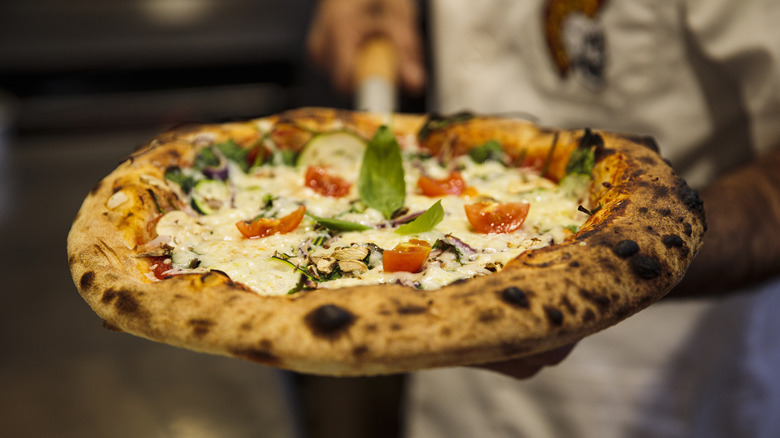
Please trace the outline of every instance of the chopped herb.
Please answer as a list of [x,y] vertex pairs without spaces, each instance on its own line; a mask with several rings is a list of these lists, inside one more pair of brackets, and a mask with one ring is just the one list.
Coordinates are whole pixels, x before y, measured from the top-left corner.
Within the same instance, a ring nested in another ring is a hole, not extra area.
[[461,112],[445,117],[431,117],[420,130],[417,137],[422,141],[426,140],[429,135],[434,131],[442,129],[454,124],[461,123],[474,118],[473,114],[466,112]]
[[297,154],[294,150],[290,149],[285,149],[277,152],[274,157],[275,162],[283,164],[287,166],[291,166],[291,167],[295,166]]
[[219,157],[210,146],[207,148],[203,148],[196,156],[194,161],[193,168],[197,170],[202,170],[208,167],[214,167],[219,166],[221,161]]
[[495,140],[490,140],[482,145],[472,149],[468,153],[469,157],[475,162],[479,164],[483,164],[487,161],[497,161],[503,163],[504,161],[504,151],[500,143]]
[[271,259],[276,260],[283,262],[293,268],[294,271],[297,271],[306,276],[309,280],[314,280],[313,276],[305,269],[293,263],[289,259],[290,256],[282,253],[275,252]]
[[177,184],[181,187],[185,194],[189,193],[196,184],[197,183],[196,179],[191,176],[184,173],[181,168],[177,167],[170,167],[165,170],[164,178]]
[[305,214],[319,224],[328,229],[334,231],[363,231],[373,228],[359,223],[353,222],[332,218],[326,218],[313,215],[309,213]]
[[251,150],[251,148],[243,148],[237,144],[234,140],[231,139],[225,142],[214,145],[222,154],[227,159],[235,163],[245,172],[249,171],[250,166],[247,160],[247,156]]
[[433,246],[434,249],[438,249],[444,252],[451,252],[455,255],[458,262],[463,264],[462,257],[463,255],[461,251],[457,246],[450,242],[446,240],[441,239],[437,239]]
[[295,287],[291,288],[287,293],[287,295],[289,295],[297,293],[305,289],[306,281],[306,276],[302,274],[299,278],[299,280]]
[[566,174],[581,174],[590,175],[595,164],[595,146],[586,146],[580,145],[571,152],[566,168]]
[[572,232],[572,233],[576,233],[579,231],[580,227],[576,225],[567,225],[569,226],[565,226],[564,228]]
[[381,212],[386,219],[391,218],[394,212],[404,205],[406,188],[400,147],[392,131],[386,126],[381,126],[369,143],[364,154],[358,182],[358,190],[362,201],[368,206]]
[[444,211],[441,205],[441,200],[439,200],[422,214],[410,222],[402,225],[394,231],[399,234],[414,234],[426,232],[431,230],[444,219]]
[[147,189],[148,194],[149,193],[152,198],[156,208],[158,212],[164,214],[165,212],[166,211],[162,208],[160,204],[158,195],[151,189]]

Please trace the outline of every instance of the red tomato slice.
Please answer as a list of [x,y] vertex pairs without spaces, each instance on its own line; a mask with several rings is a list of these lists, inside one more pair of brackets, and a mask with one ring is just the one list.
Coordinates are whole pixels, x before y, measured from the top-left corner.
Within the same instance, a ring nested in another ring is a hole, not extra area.
[[157,256],[149,258],[152,263],[153,267],[152,272],[155,277],[159,280],[167,279],[172,277],[173,275],[166,272],[172,269],[172,262],[170,257],[164,256]]
[[530,206],[528,203],[502,203],[479,202],[471,204],[464,205],[468,220],[477,232],[486,234],[489,233],[506,233],[511,232],[517,229],[522,225],[528,214]]
[[432,197],[451,195],[461,195],[469,189],[466,184],[460,173],[456,171],[452,171],[448,177],[440,179],[436,179],[425,176],[419,177],[417,184],[425,196]]
[[329,174],[325,169],[317,166],[309,166],[305,173],[305,185],[321,195],[340,198],[346,196],[349,192],[351,184],[339,176]]
[[414,272],[418,272],[425,263],[432,248],[428,242],[416,239],[396,245],[392,250],[385,250],[383,253],[383,268],[385,272],[395,272],[399,271]]
[[296,210],[280,219],[268,218],[260,218],[250,223],[243,221],[237,221],[236,226],[243,235],[247,238],[254,239],[264,237],[275,234],[286,234],[296,229],[302,220],[305,212],[305,207],[301,206]]

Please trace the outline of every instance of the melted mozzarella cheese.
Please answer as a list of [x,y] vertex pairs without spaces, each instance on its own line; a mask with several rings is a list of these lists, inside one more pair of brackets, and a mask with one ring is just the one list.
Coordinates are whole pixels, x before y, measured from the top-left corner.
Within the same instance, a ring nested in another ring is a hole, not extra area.
[[[494,272],[525,251],[562,241],[570,232],[567,227],[579,227],[587,217],[577,209],[581,201],[572,193],[528,170],[505,167],[497,162],[476,163],[464,156],[454,161],[467,184],[479,193],[476,198],[485,197],[501,202],[529,202],[531,207],[523,226],[517,231],[501,234],[483,234],[475,232],[466,217],[464,206],[475,201],[475,197],[453,196],[434,198],[423,196],[415,184],[422,174],[438,178],[446,177],[451,171],[432,159],[404,163],[407,191],[405,205],[410,213],[425,211],[440,199],[445,213],[443,220],[431,230],[417,235],[402,235],[375,209],[360,207],[356,186],[358,171],[344,173],[352,185],[349,195],[342,198],[321,196],[304,185],[304,169],[285,166],[262,166],[249,175],[231,165],[228,184],[232,191],[231,200],[211,214],[194,216],[182,211],[169,212],[158,221],[156,232],[162,236],[170,236],[171,256],[176,273],[191,270],[217,270],[262,294],[284,294],[300,288],[301,282],[312,276],[301,277],[305,266],[318,258],[332,258],[334,249],[358,245],[372,248],[365,270],[342,273],[341,278],[306,282],[309,287],[332,288],[369,284],[398,283],[424,289],[434,289],[455,281]],[[302,203],[308,213],[321,217],[336,218],[371,226],[371,230],[327,235],[324,244],[315,244],[326,232],[307,216],[293,232],[247,240],[238,230],[235,223],[259,217],[281,217],[295,210]],[[432,244],[450,237],[457,239],[472,249],[457,256],[451,252],[434,251],[420,273],[383,272],[379,249],[388,250],[412,238],[424,240]]]

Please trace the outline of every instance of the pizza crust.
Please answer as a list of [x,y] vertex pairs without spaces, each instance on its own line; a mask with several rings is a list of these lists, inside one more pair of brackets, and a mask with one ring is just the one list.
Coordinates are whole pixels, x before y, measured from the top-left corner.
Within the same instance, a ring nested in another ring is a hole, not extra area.
[[[554,180],[563,176],[570,152],[584,142],[597,146],[592,205],[600,205],[579,232],[561,244],[525,252],[498,273],[452,284],[436,290],[418,290],[398,285],[376,285],[312,291],[289,296],[260,296],[218,272],[182,275],[161,281],[148,280],[148,262],[136,254],[135,247],[154,238],[148,223],[158,212],[161,189],[155,186],[167,167],[191,162],[199,135],[225,139],[239,135],[253,135],[245,123],[193,127],[165,133],[132,155],[88,194],[74,222],[67,241],[72,277],[81,295],[110,328],[196,351],[231,356],[301,372],[330,375],[372,375],[507,360],[569,344],[623,320],[663,297],[680,281],[700,247],[706,227],[701,200],[659,155],[652,139],[590,130],[567,131],[542,129],[523,121],[479,116],[429,133],[422,144],[440,154],[462,154],[484,137],[500,138],[504,146],[527,162],[541,167]],[[348,128],[368,138],[386,120],[383,116],[307,107],[263,119],[263,123],[283,125],[297,132],[301,139],[290,147],[301,148],[307,133]],[[428,119],[424,116],[395,115],[392,126],[403,145],[403,136],[417,135]]]

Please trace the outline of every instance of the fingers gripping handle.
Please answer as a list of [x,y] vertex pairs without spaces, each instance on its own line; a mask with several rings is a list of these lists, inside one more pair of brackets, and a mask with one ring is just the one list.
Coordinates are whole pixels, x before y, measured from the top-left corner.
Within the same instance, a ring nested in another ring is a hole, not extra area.
[[389,113],[395,110],[397,102],[396,90],[398,57],[397,50],[391,41],[384,37],[375,37],[365,42],[362,46],[358,55],[355,73],[356,86],[355,91],[355,109],[381,113]]

